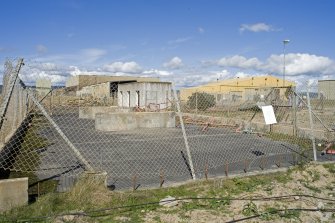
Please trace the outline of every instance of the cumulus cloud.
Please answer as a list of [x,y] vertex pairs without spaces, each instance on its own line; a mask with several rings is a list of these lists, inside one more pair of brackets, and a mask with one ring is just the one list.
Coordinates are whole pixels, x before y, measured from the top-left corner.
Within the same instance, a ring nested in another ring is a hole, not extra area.
[[115,62],[108,64],[107,64],[103,66],[103,70],[106,71],[114,73],[120,72],[125,73],[132,73],[130,74],[138,73],[142,72],[142,69],[136,62],[132,61],[130,62]]
[[236,55],[235,56],[229,57],[225,57],[220,59],[217,63],[217,65],[225,67],[234,67],[246,69],[258,67],[262,64],[257,58],[252,58],[248,59],[242,56]]
[[[286,75],[290,76],[305,75],[326,75],[331,74],[335,72],[335,62],[331,59],[327,57],[309,54],[295,53],[297,54],[291,53],[292,54],[287,54],[285,59],[286,63]],[[283,54],[279,55],[271,55],[268,59],[263,62],[256,58],[247,58],[238,55],[230,57],[225,57],[220,59],[216,64],[222,67],[230,67],[243,69],[250,70],[263,71],[261,72],[280,74],[283,72],[283,64],[284,58]]]
[[163,70],[151,69],[149,70],[147,70],[143,71],[142,76],[150,76],[148,77],[153,76],[170,76],[174,73],[167,71]]
[[256,23],[254,24],[242,24],[239,29],[241,33],[242,32],[246,31],[255,32],[265,32],[276,31],[279,29],[276,29],[272,26],[265,23]]
[[45,46],[41,44],[40,44],[36,46],[36,49],[37,53],[42,53],[40,54],[45,53],[48,51],[48,48]]
[[173,57],[171,60],[163,64],[163,65],[165,68],[174,69],[178,69],[182,67],[183,65],[182,60],[178,57]]
[[57,66],[56,64],[52,63],[36,63],[34,64],[30,64],[29,66],[23,67],[23,68],[20,73],[20,77],[25,83],[30,85],[34,85],[37,79],[50,79],[53,85],[54,84],[61,84],[65,82],[66,80],[70,75],[69,71],[70,71],[69,67],[63,66]]
[[[286,74],[290,76],[294,76],[303,74],[312,75],[319,75],[330,74],[335,72],[335,62],[327,57],[308,54],[303,54],[299,53],[295,54],[291,53],[292,54],[287,54],[285,59],[286,63]],[[284,61],[283,55],[271,55],[267,60],[262,69],[265,70],[269,70],[270,72],[281,73],[283,69],[283,59]]]

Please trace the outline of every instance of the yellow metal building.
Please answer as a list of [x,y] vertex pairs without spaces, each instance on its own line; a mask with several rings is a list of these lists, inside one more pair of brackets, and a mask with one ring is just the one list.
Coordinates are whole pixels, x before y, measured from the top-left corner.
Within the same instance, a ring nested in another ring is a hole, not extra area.
[[187,101],[192,94],[196,92],[205,92],[211,94],[215,96],[217,102],[226,100],[239,101],[253,100],[257,96],[263,95],[265,96],[275,89],[277,95],[281,97],[285,95],[287,88],[297,86],[294,82],[286,80],[284,84],[283,79],[275,77],[270,75],[264,76],[257,76],[253,77],[239,78],[224,80],[220,80],[216,82],[209,83],[205,85],[195,87],[185,88],[180,90],[180,97],[182,101]]

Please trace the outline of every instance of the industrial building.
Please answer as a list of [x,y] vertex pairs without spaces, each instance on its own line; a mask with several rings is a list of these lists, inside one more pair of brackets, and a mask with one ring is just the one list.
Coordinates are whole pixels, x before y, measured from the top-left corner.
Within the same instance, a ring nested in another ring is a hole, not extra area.
[[83,87],[87,86],[96,85],[102,83],[109,82],[130,81],[154,82],[160,82],[159,78],[144,77],[124,76],[117,76],[103,75],[99,75],[81,74],[83,75],[78,75],[70,77],[66,82],[65,86],[69,89],[77,90],[81,90]]
[[123,107],[137,107],[141,108],[150,107],[157,110],[161,109],[165,109],[171,105],[171,93],[172,91],[171,86],[171,82],[131,82],[129,83],[125,83],[119,84],[118,89],[118,106]]
[[321,98],[321,94],[323,98],[327,100],[335,100],[335,80],[318,80],[318,94]]
[[[76,96],[83,98],[88,97],[96,99],[104,99],[114,105],[127,108],[135,107],[142,108],[150,107],[156,110],[164,109],[170,106],[172,88],[171,87],[171,82],[160,82],[158,78],[146,78],[132,77],[132,79],[129,77],[109,76],[111,80],[95,84],[87,85],[87,82],[91,81],[93,82],[97,81],[98,82],[106,79],[106,77],[101,78],[98,76],[93,77],[85,76],[86,82],[81,84],[80,82],[73,82],[79,85],[74,85],[68,88],[81,88],[76,91]],[[79,77],[79,81],[83,77]],[[71,83],[69,80],[67,83]]]
[[216,102],[218,103],[226,101],[242,101],[253,100],[263,95],[265,96],[271,93],[274,95],[282,97],[285,93],[288,87],[295,87],[296,84],[291,81],[285,80],[269,75],[264,76],[257,76],[253,77],[239,78],[224,80],[218,80],[217,82],[209,83],[205,85],[188,88],[180,89],[180,97],[182,101],[187,101],[192,94],[196,92],[205,92],[214,95],[216,98]]

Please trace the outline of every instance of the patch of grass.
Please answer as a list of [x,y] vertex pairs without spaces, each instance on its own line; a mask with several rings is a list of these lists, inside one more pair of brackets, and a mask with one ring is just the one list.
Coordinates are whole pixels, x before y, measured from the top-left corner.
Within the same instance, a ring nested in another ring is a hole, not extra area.
[[[148,212],[168,214],[176,214],[182,216],[194,210],[212,210],[214,215],[219,215],[226,211],[228,215],[238,214],[231,211],[230,207],[231,203],[230,197],[238,197],[242,194],[248,196],[248,192],[252,193],[256,191],[272,193],[271,192],[276,182],[282,183],[286,183],[292,180],[290,171],[285,172],[234,178],[193,182],[189,184],[176,187],[154,189],[150,190],[124,191],[109,191],[104,186],[88,180],[84,177],[78,181],[76,185],[69,191],[64,193],[52,193],[42,196],[34,203],[25,207],[17,208],[5,213],[2,220],[10,219],[14,221],[18,219],[27,219],[38,216],[50,216],[60,214],[66,214],[70,212],[77,212],[82,211],[88,213],[92,221],[107,222],[143,222],[145,216]],[[260,209],[253,202],[249,202],[243,206],[243,215],[248,216],[257,214],[261,214],[260,218],[266,221],[279,217],[284,218],[298,218],[301,212],[291,212],[273,213],[276,209],[269,207],[262,214]],[[181,202],[181,205],[171,209],[163,208],[157,204],[153,204],[142,206],[117,209],[110,209],[113,207],[135,205],[146,203],[156,202],[169,195],[176,198],[203,197],[213,197],[220,198],[220,200],[191,200],[187,202]],[[308,184],[308,181],[303,180],[302,183],[316,192],[320,191]],[[89,211],[108,208],[108,210],[89,213]],[[124,216],[123,220],[119,218]]]
[[281,183],[285,184],[291,181],[292,180],[292,176],[291,178],[290,173],[292,172],[288,171],[286,173],[278,174],[274,175],[274,179],[279,183]]
[[335,174],[335,164],[323,164],[324,169],[325,168],[331,173]]
[[299,216],[300,218],[301,211],[295,210],[286,210],[282,212],[279,212],[279,216],[282,218],[293,219],[300,219]]
[[314,182],[320,180],[320,176],[321,177],[319,172],[318,172],[314,170],[315,171],[309,170],[307,170],[307,172],[311,177],[312,178],[312,182]]
[[310,190],[316,193],[321,193],[322,192],[320,188],[319,190],[319,188],[309,184],[310,183],[303,183],[304,186]]

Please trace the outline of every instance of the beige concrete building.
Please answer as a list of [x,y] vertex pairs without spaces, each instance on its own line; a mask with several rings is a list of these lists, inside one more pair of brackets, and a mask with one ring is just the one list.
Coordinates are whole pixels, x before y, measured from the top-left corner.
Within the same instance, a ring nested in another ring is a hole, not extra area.
[[36,90],[40,96],[44,96],[50,92],[51,90],[51,85],[52,87],[51,80],[49,79],[37,79],[36,82]]
[[269,75],[264,76],[259,76],[243,78],[238,78],[225,80],[221,80],[216,82],[209,83],[205,85],[195,87],[180,89],[180,97],[182,101],[187,101],[192,94],[196,92],[205,92],[214,95],[216,98],[216,102],[231,101],[241,101],[252,100],[262,95],[266,96],[271,92],[278,96],[284,96],[287,88],[291,86],[293,87],[297,84],[291,81],[285,80],[285,84],[282,79]]
[[331,100],[335,100],[335,80],[318,80],[318,92],[320,97],[321,95],[321,93],[324,98],[324,99]]
[[163,109],[170,106],[172,88],[171,87],[171,82],[167,82],[153,81],[159,78],[145,79],[135,77],[131,80],[121,80],[117,77],[120,80],[114,81],[109,81],[105,82],[82,87],[81,89],[76,91],[76,95],[80,97],[90,97],[96,99],[102,99],[120,107],[126,107],[124,108],[135,107],[143,108],[153,106],[157,109]]
[[87,86],[96,85],[102,83],[110,82],[129,81],[150,82],[158,82],[159,78],[142,77],[126,76],[118,76],[100,75],[96,75],[82,74],[84,75],[79,75],[70,77],[66,82],[66,87],[69,88],[74,88],[74,90],[81,90],[83,87]]
[[171,104],[171,94],[172,90],[171,86],[171,82],[131,82],[129,83],[125,83],[119,84],[118,89],[118,106],[123,107],[138,107],[140,108],[151,107],[156,110],[168,108]]

